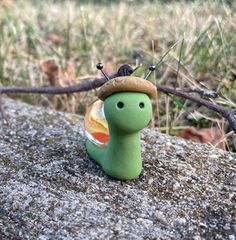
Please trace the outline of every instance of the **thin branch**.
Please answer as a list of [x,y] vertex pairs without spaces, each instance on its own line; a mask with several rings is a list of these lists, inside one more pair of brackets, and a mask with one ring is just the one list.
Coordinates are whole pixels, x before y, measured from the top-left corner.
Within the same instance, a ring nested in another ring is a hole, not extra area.
[[[88,91],[92,89],[95,89],[101,86],[107,81],[106,78],[98,78],[100,79],[88,80],[81,83],[72,85],[67,87],[54,86],[40,87],[30,87],[6,86],[0,87],[0,94],[3,93],[23,93],[44,94],[67,94],[71,93],[84,91]],[[118,72],[109,76],[110,79],[121,76],[128,76],[132,74],[133,72],[132,68],[129,65],[125,64],[119,68]]]
[[191,100],[192,101],[197,103],[202,106],[204,106],[220,114],[220,115],[228,120],[230,126],[235,133],[236,133],[236,120],[235,116],[236,112],[236,109],[232,109],[221,106],[204,99],[200,98],[185,92],[180,89],[175,89],[171,87],[163,85],[158,84],[156,85],[158,90],[167,94],[173,94],[180,97]]
[[[43,94],[67,94],[77,92],[86,91],[97,88],[101,86],[106,82],[106,78],[100,78],[98,79],[90,80],[77,84],[66,87],[56,86],[36,87],[7,86],[1,87],[0,88],[0,93],[24,93]],[[108,77],[112,78],[116,77],[119,75],[115,74]]]
[[[106,82],[106,78],[99,78],[101,79],[88,80],[81,83],[77,84],[67,87],[24,87],[10,86],[0,87],[0,93],[31,93],[54,94],[66,94],[84,91],[86,91],[97,88],[101,86]],[[202,106],[204,106],[218,113],[223,117],[228,120],[230,126],[236,134],[236,119],[235,117],[236,113],[236,109],[232,109],[221,106],[211,102],[207,100],[193,95],[188,92],[194,92],[201,93],[201,90],[187,89],[176,89],[172,87],[166,86],[167,85],[156,84],[157,90],[158,90],[167,94],[173,94],[180,97],[190,100]],[[108,77],[111,79],[120,76],[130,76],[133,72],[132,68],[126,64],[120,67],[117,73],[113,74]],[[2,113],[3,118],[4,116],[4,112],[1,108],[1,103],[0,105],[0,110]]]
[[209,89],[193,88],[181,88],[180,90],[187,93],[198,93],[201,97],[212,98],[217,98],[219,95],[216,91],[208,90]]

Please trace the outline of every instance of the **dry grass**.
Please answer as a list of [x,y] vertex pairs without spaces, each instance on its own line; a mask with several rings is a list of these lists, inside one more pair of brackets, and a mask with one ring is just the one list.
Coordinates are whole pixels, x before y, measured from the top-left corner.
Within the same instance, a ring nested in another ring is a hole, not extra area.
[[[223,1],[195,1],[191,3],[175,2],[168,4],[162,4],[158,1],[144,4],[124,3],[105,5],[85,4],[81,5],[71,2],[53,3],[49,1],[22,1],[16,1],[5,7],[0,7],[0,80],[2,85],[45,85],[49,84],[40,64],[47,59],[54,59],[61,70],[65,70],[68,60],[75,62],[76,81],[80,81],[85,78],[99,76],[95,66],[98,61],[102,61],[105,65],[108,72],[114,72],[122,63],[128,63],[134,66],[138,64],[142,65],[135,74],[143,77],[149,63],[158,62],[167,51],[175,44],[161,63],[153,80],[162,83],[171,85],[204,87],[219,91],[221,95],[216,101],[229,107],[235,107],[236,85],[235,77],[236,73],[235,54],[236,37],[235,33],[236,21],[236,5],[229,6]],[[167,97],[159,93],[155,109],[153,126],[157,126],[167,132],[174,134],[181,128],[189,124],[199,127],[221,126],[222,119],[213,113],[196,106],[188,101],[172,96]],[[94,98],[93,93],[77,94],[52,98],[44,96],[20,95],[13,96],[35,104],[44,104],[64,110],[83,113],[86,106]],[[197,111],[201,112],[201,117],[197,116]]]

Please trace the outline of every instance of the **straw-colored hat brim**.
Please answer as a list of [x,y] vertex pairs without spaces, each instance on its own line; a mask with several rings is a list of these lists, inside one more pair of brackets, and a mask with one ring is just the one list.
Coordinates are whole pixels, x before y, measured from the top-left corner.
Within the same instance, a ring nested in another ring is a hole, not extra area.
[[98,98],[102,100],[103,101],[109,96],[115,93],[120,92],[138,92],[145,93],[151,98],[155,98],[156,96],[157,90],[154,84],[147,80],[138,77],[128,76],[126,77],[118,77],[108,81],[99,89],[98,94]]

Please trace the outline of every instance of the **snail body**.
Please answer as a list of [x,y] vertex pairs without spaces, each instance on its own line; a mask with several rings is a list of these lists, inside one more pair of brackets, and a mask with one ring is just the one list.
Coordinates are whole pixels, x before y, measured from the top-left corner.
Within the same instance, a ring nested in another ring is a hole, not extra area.
[[102,147],[88,139],[86,143],[86,146],[89,156],[97,162],[109,176],[118,179],[125,180],[138,178],[142,170],[141,146],[140,139],[140,130],[147,126],[151,119],[152,115],[152,106],[150,96],[155,93],[156,89],[151,83],[143,79],[134,77],[119,77],[108,82],[101,88],[98,97],[104,101],[104,112],[106,120],[108,124],[109,132],[109,140],[107,145]]

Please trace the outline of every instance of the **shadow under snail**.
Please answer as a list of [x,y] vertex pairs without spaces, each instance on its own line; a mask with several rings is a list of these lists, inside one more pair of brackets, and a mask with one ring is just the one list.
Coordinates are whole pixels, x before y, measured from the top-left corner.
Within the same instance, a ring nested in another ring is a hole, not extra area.
[[147,126],[152,117],[152,104],[150,99],[156,97],[156,87],[150,82],[144,79],[132,76],[121,76],[108,81],[99,89],[98,96],[99,100],[92,104],[89,108],[85,116],[85,127],[87,134],[86,148],[89,156],[101,166],[106,174],[116,179],[127,180],[138,178],[142,170],[141,146],[140,137],[140,130]]

